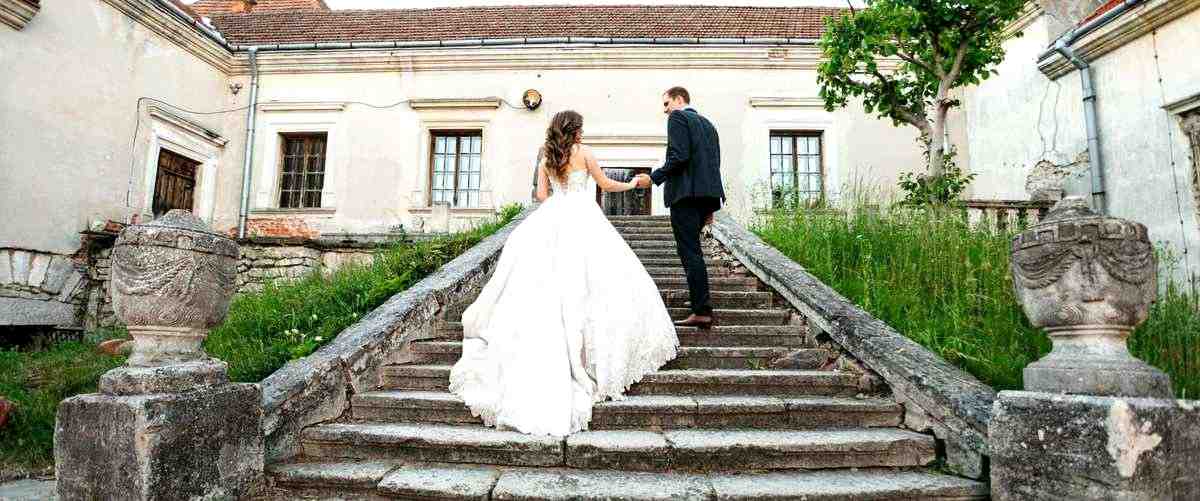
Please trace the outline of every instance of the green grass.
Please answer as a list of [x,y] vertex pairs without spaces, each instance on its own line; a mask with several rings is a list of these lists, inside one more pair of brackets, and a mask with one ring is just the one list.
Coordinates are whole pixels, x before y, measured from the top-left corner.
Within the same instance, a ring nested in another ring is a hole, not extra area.
[[[237,295],[225,322],[211,332],[204,346],[210,354],[229,363],[230,378],[240,382],[259,382],[290,360],[306,356],[329,341],[363,315],[426,276],[504,226],[522,211],[520,205],[506,206],[499,216],[470,230],[421,242],[397,244],[380,250],[370,262],[344,265],[331,274],[312,273],[297,281],[269,285],[260,292]],[[95,392],[99,375],[124,363],[124,358],[96,354],[94,348],[98,340],[128,336],[122,328],[90,333],[88,342],[62,342],[44,351],[28,352],[0,351],[0,394],[16,403],[18,410],[8,425],[0,431],[0,481],[47,468],[53,461],[53,431],[57,403],[76,394]]]
[[259,382],[290,360],[306,356],[331,340],[360,317],[423,278],[499,229],[521,212],[521,206],[511,205],[504,208],[499,216],[468,231],[426,241],[396,245],[380,251],[370,263],[349,264],[328,275],[312,273],[296,281],[265,287],[261,292],[239,295],[231,305],[229,315],[223,324],[212,331],[204,345],[211,355],[227,362],[231,379],[241,382]]
[[[760,215],[753,228],[758,235],[850,300],[910,338],[997,389],[1021,389],[1023,368],[1049,351],[1049,338],[1029,324],[1015,298],[1008,266],[1010,236],[968,226],[950,213],[896,210],[882,214],[877,211],[852,210],[845,214],[827,211],[773,212]],[[1160,297],[1148,321],[1136,331],[1129,346],[1135,355],[1170,373],[1178,396],[1191,399],[1200,394],[1200,311],[1196,294],[1185,294],[1172,285]]]
[[96,391],[99,375],[122,364],[125,358],[95,353],[95,344],[101,340],[120,337],[125,333],[116,329],[91,333],[88,342],[61,342],[44,351],[28,352],[0,350],[0,395],[16,404],[16,409],[9,422],[0,432],[0,481],[21,476],[44,469],[51,465],[55,414],[58,402],[67,397]]

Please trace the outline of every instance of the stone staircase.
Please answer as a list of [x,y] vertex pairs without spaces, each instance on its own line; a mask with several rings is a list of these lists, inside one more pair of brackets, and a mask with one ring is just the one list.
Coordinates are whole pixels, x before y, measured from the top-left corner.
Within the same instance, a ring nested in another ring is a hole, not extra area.
[[[627,400],[596,404],[590,430],[560,439],[485,428],[447,388],[450,368],[461,353],[462,325],[453,317],[438,327],[437,338],[411,342],[408,364],[385,366],[379,391],[353,395],[350,412],[339,421],[308,427],[301,436],[303,455],[292,463],[268,465],[272,499],[413,499],[417,500],[652,499],[958,500],[987,499],[986,485],[930,470],[938,455],[934,437],[901,428],[903,409],[878,386],[878,378],[840,362],[836,347],[809,338],[802,318],[718,248],[709,248],[709,268],[718,325],[710,330],[679,328],[680,356],[633,387]],[[667,218],[658,217],[612,217],[613,222],[653,276],[674,319],[688,315],[686,286]],[[785,356],[788,368],[772,368]]]

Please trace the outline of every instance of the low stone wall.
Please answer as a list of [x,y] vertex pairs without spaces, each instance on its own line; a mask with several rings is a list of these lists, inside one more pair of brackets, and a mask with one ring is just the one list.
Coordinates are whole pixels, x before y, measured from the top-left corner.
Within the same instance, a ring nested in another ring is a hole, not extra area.
[[995,391],[972,376],[899,333],[883,322],[864,311],[810,274],[801,266],[767,244],[727,215],[718,214],[711,234],[761,280],[774,289],[807,317],[809,324],[825,332],[844,349],[884,379],[906,410],[905,426],[918,431],[932,431],[944,445],[949,465],[965,476],[979,478],[986,476],[987,437]]
[[[334,270],[347,263],[370,261],[376,249],[394,242],[380,237],[356,242],[345,238],[333,239],[283,238],[253,237],[240,242],[241,258],[238,268],[238,293],[260,291],[266,283],[277,280],[295,280],[311,272]],[[82,325],[86,330],[117,325],[109,290],[110,260],[112,238],[102,242],[93,242],[87,252],[87,264],[76,264],[78,277],[68,279],[58,300],[69,302],[82,313],[82,318],[74,317],[63,325]],[[10,288],[19,291],[27,287],[6,285],[0,280],[0,322],[4,317],[4,298]],[[0,279],[4,278],[3,273],[3,250],[0,250]],[[74,291],[68,299],[68,291]]]
[[0,326],[76,326],[83,299],[84,266],[71,256],[21,249],[0,249]]
[[320,269],[323,263],[321,250],[305,245],[257,245],[244,242],[241,246],[241,257],[238,267],[238,292],[244,292],[261,290],[267,283],[277,280],[295,280]]
[[119,324],[113,308],[109,287],[111,272],[111,253],[112,249],[110,240],[107,246],[97,248],[90,252],[89,259],[89,264],[86,268],[87,280],[85,284],[86,292],[83,327],[89,330],[101,327],[111,327]]
[[279,462],[299,454],[298,434],[307,426],[337,418],[347,411],[350,398],[355,393],[374,390],[379,387],[381,370],[400,350],[404,342],[434,336],[435,321],[462,300],[478,292],[489,276],[510,233],[532,209],[528,209],[511,223],[402,293],[396,295],[342,332],[330,343],[309,356],[289,363],[262,381],[263,422],[268,462]]

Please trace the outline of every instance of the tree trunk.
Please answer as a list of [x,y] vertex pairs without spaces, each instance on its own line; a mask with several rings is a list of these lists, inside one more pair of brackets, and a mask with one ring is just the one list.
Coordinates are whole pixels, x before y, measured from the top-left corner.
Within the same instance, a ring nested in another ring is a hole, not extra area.
[[944,174],[945,140],[944,142],[945,124],[945,112],[939,110],[931,131],[929,144],[928,167],[928,172],[931,177],[940,177]]
[[944,160],[946,147],[945,142],[946,123],[949,109],[948,98],[950,83],[947,77],[940,83],[935,102],[935,110],[932,127],[932,131],[929,144],[928,169],[930,176],[936,178],[941,177],[944,173]]

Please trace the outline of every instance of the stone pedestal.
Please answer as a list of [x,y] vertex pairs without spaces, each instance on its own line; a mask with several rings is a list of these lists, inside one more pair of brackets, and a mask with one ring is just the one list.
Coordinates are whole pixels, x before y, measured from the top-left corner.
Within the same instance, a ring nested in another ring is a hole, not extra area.
[[998,395],[989,429],[993,499],[997,501],[1024,500],[1074,500],[1079,499],[1137,501],[1200,500],[1200,402],[1162,399],[1080,396],[1006,390]]
[[189,212],[174,210],[153,223],[127,227],[118,238],[113,251],[112,290],[115,312],[133,337],[133,349],[126,365],[104,374],[99,381],[100,393],[72,397],[59,404],[55,435],[55,452],[58,496],[63,500],[123,500],[242,499],[260,487],[264,464],[261,393],[258,385],[229,383],[226,363],[209,357],[201,347],[206,335],[225,318],[235,287],[239,249],[230,238],[213,232]]
[[1200,500],[1200,402],[1173,401],[1169,376],[1129,354],[1126,339],[1147,317],[1157,292],[1156,264],[1146,227],[1136,222],[1097,215],[1078,197],[1069,197],[1058,203],[1043,222],[1014,237],[1011,256],[1014,290],[1033,326],[1044,328],[1054,344],[1052,352],[1024,369],[1024,392],[1002,391],[994,402],[988,442],[991,458],[992,497],[996,500]]
[[264,459],[259,386],[251,384],[221,384],[186,392],[137,395],[88,394],[69,398],[60,404],[56,421],[55,454],[58,497],[63,500],[123,500],[242,499],[260,485]]

